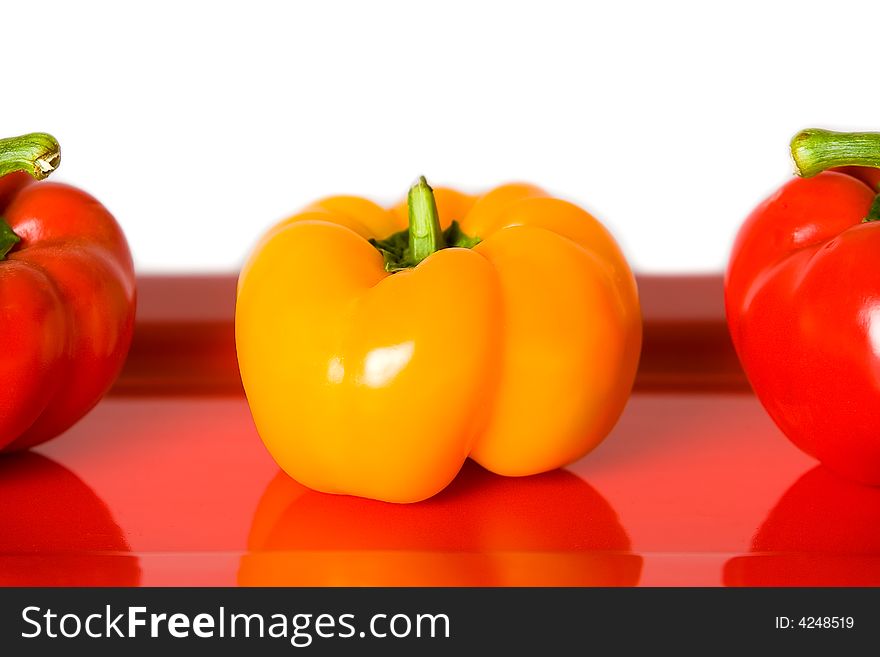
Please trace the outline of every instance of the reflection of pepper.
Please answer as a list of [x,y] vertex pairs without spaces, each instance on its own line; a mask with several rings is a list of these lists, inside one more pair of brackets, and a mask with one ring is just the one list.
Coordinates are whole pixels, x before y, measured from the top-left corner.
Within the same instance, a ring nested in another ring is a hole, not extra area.
[[137,586],[140,579],[140,569],[137,558],[133,556],[120,528],[112,517],[106,505],[85,483],[64,467],[45,457],[31,452],[0,457],[0,586]]
[[281,472],[267,487],[255,514],[248,542],[249,554],[242,558],[238,583],[253,586],[353,586],[633,586],[639,581],[642,558],[630,552],[630,541],[611,506],[595,489],[571,472],[560,470],[525,478],[499,477],[468,461],[452,484],[438,495],[418,505],[398,505],[352,497],[333,497],[310,491]]
[[44,178],[58,163],[58,144],[48,135],[38,134],[0,141],[0,231],[0,342],[4,349],[0,372],[4,387],[0,404],[0,451],[25,448],[47,440],[66,430],[96,404],[120,371],[132,336],[135,302],[135,282],[131,257],[124,237],[114,218],[94,198],[70,186],[48,183],[31,184],[34,178]]
[[363,199],[336,197],[317,203],[271,230],[240,274],[236,314],[236,341],[243,382],[259,433],[277,462],[295,479],[315,489],[400,502],[418,501],[437,493],[452,480],[469,454],[486,468],[500,474],[525,475],[550,470],[579,458],[605,438],[623,409],[634,378],[641,341],[640,314],[634,278],[610,234],[585,211],[529,185],[505,185],[477,199],[445,189],[434,194],[423,179],[410,190],[407,229],[400,209],[387,211]]
[[726,563],[724,570],[724,583],[729,586],[880,586],[880,530],[880,489],[857,484],[838,477],[822,466],[817,466],[799,479],[781,498],[756,533],[750,555],[737,557]]
[[877,254],[880,250],[880,203],[863,180],[877,180],[861,168],[845,170],[858,176],[823,170],[847,165],[880,166],[880,134],[842,134],[815,130],[801,132],[792,142],[792,152],[802,177],[790,181],[758,207],[740,230],[726,276],[727,314],[734,345],[756,394],[782,431],[798,446],[844,476],[866,483],[880,484],[880,279],[877,275]]

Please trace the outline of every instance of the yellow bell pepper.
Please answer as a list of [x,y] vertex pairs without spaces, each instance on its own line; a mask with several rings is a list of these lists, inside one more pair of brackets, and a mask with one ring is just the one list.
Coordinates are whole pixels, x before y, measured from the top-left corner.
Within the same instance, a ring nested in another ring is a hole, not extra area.
[[258,245],[239,276],[236,310],[236,343],[243,383],[259,435],[276,461],[294,479],[315,490],[399,502],[414,502],[433,496],[452,481],[468,457],[501,475],[532,475],[572,463],[599,444],[617,421],[632,388],[641,344],[641,319],[635,280],[619,248],[604,227],[584,210],[528,184],[507,184],[477,198],[446,189],[432,190],[422,178],[410,191],[407,203],[388,210],[360,197],[333,197],[317,202],[273,228]]

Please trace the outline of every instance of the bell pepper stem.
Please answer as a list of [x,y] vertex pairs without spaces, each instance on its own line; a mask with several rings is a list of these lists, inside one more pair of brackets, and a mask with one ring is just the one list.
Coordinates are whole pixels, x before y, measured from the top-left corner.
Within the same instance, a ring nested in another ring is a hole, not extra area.
[[38,180],[46,179],[58,166],[60,162],[60,148],[56,139],[47,133],[31,133],[22,136],[0,139],[0,177],[16,171],[25,171]]
[[[25,171],[37,180],[46,179],[60,164],[60,148],[56,139],[47,133],[31,133],[22,136],[0,139],[0,177],[14,172]],[[11,249],[20,242],[20,238],[0,216],[0,262],[4,259]]]
[[880,220],[880,195],[877,195],[874,200],[872,204],[866,217],[862,221],[862,223],[867,223],[874,222]]
[[385,272],[393,273],[411,269],[433,253],[441,249],[450,248],[472,248],[481,242],[480,237],[466,234],[461,228],[457,220],[453,218],[446,230],[441,230],[438,211],[432,188],[428,184],[423,176],[409,190],[407,201],[409,222],[408,228],[381,239],[372,238],[368,241],[382,255]]
[[791,153],[798,176],[811,177],[825,170],[842,166],[860,166],[880,168],[880,133],[870,132],[838,132],[819,129],[807,129],[798,133],[791,141]]
[[20,241],[20,237],[13,231],[2,217],[0,217],[0,261],[4,260],[9,251]]
[[409,237],[410,257],[415,264],[420,262],[436,251],[445,248],[445,242],[432,189],[428,184],[424,176],[421,176],[417,182],[410,188],[408,196]]

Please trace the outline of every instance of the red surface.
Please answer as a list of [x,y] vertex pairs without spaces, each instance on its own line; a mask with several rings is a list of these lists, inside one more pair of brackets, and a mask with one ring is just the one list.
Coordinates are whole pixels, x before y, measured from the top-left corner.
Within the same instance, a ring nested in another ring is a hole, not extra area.
[[[164,322],[164,340],[172,340],[175,331],[197,331],[197,325],[223,327],[223,317],[189,317],[178,330],[158,309],[134,354],[142,363],[129,367],[118,389],[70,432],[26,455],[0,460],[0,584],[287,585],[880,585],[880,490],[853,485],[835,478],[783,438],[751,394],[722,389],[724,358],[707,357],[715,369],[694,365],[684,378],[672,370],[664,379],[660,363],[675,362],[676,324],[703,336],[706,346],[722,352],[725,344],[706,337],[717,330],[717,314],[707,313],[705,330],[694,329],[695,318],[661,317],[645,303],[648,326],[664,326],[668,354],[646,353],[654,373],[631,400],[617,428],[598,449],[568,469],[520,480],[498,477],[469,464],[449,489],[426,503],[402,506],[313,493],[280,474],[255,432],[245,400],[230,386],[227,394],[216,394],[221,387],[198,388],[199,373],[179,374],[193,388],[162,395],[170,364],[160,357],[151,376],[145,349]],[[210,357],[210,349],[194,354],[178,346],[184,366]],[[687,390],[682,382],[703,380],[712,392]],[[642,283],[642,293],[670,294],[670,288]],[[224,340],[217,340],[218,360],[229,359]],[[212,361],[220,376],[232,377],[227,368]]]

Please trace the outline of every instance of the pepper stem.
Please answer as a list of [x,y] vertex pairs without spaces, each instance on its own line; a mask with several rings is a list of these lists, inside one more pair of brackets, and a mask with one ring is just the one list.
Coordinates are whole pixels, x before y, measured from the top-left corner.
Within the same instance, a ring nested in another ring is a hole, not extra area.
[[0,217],[0,261],[4,260],[9,251],[22,239],[13,231],[2,217]]
[[38,180],[44,179],[56,169],[60,162],[60,147],[56,139],[47,133],[30,133],[25,135],[10,138],[0,139],[0,177],[16,171],[25,171]]
[[862,223],[867,223],[874,222],[880,220],[880,195],[877,195],[874,200],[869,210],[868,214],[862,221]]
[[811,177],[825,170],[842,166],[862,166],[880,168],[880,133],[872,132],[837,132],[819,129],[807,129],[798,133],[791,141],[791,153],[798,175],[805,177]]
[[[0,139],[0,177],[14,172],[25,171],[38,180],[46,179],[60,164],[60,146],[55,138],[45,133],[31,133],[22,136]],[[0,262],[4,259],[11,249],[20,242],[20,238],[0,216]]]
[[446,247],[432,188],[428,184],[424,176],[420,176],[419,180],[410,188],[408,195],[409,235],[409,251],[412,261],[417,264],[433,253]]

